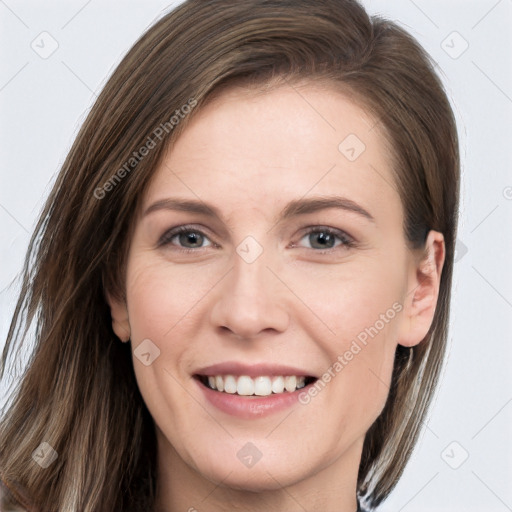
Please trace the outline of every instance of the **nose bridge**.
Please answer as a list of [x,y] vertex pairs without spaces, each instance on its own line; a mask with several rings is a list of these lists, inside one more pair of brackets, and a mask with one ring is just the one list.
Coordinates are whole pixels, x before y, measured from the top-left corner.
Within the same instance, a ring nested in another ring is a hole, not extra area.
[[269,278],[272,274],[267,267],[271,264],[271,252],[267,247],[266,251],[261,244],[252,237],[247,237],[237,246],[233,261],[233,268],[231,277],[233,290],[238,295],[256,298],[261,294],[268,295]]
[[212,320],[216,325],[227,328],[235,334],[247,338],[253,337],[263,330],[271,328],[279,332],[286,328],[288,321],[288,316],[282,300],[282,285],[269,268],[273,268],[273,251],[251,236],[247,236],[237,247],[232,260],[233,264],[231,270],[226,277],[214,308]]

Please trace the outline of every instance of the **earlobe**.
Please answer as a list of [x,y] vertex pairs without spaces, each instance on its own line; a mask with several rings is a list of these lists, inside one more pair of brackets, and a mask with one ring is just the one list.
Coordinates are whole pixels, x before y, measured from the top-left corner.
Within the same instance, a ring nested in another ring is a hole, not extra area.
[[442,233],[431,230],[428,235],[425,244],[424,256],[415,264],[412,278],[408,288],[409,292],[404,313],[405,326],[398,341],[400,345],[411,347],[420,343],[426,336],[432,324],[438,300],[441,275],[445,257],[445,245]]
[[109,292],[105,293],[110,308],[112,321],[112,328],[117,337],[123,342],[129,341],[131,334],[128,311],[125,302],[113,297]]

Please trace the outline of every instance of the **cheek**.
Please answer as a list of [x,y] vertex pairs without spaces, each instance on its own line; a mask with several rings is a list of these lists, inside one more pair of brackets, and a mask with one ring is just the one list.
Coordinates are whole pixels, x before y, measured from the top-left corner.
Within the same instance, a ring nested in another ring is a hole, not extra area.
[[[177,381],[183,382],[189,378],[190,361],[194,361],[201,348],[192,342],[201,337],[198,333],[203,326],[202,302],[217,280],[209,271],[202,272],[193,266],[173,265],[164,261],[154,261],[142,252],[131,259],[128,267],[127,292],[128,311],[134,355],[133,359],[134,369],[139,387],[150,410],[156,413],[161,407],[161,400],[165,401],[170,409],[180,411],[179,404],[188,397],[179,392],[179,386],[172,385]],[[137,346],[145,340],[150,340],[158,349],[158,357],[147,367],[137,359]],[[175,414],[174,420],[179,421]]]
[[[389,345],[394,348],[402,319],[401,313],[407,284],[407,274],[403,265],[396,261],[385,262],[384,258],[370,257],[352,261],[345,265],[319,267],[313,271],[295,270],[294,287],[293,291],[310,309],[316,319],[315,326],[320,322],[323,326],[321,331],[310,331],[312,336],[321,342],[328,351],[333,354],[348,349],[347,345],[353,340],[358,340],[367,349],[361,352],[363,358],[371,354],[377,355]],[[312,314],[307,318],[296,315],[292,321],[303,321],[302,325],[307,330],[311,324]],[[370,341],[375,339],[379,341],[370,345]]]
[[179,336],[174,340],[172,334],[192,325],[190,320],[194,318],[194,309],[211,289],[215,281],[209,278],[207,274],[189,267],[190,271],[180,266],[164,262],[148,263],[143,256],[135,259],[128,270],[128,299],[130,327],[135,339],[139,341],[145,338],[154,339],[156,343],[171,339],[174,343],[165,345],[179,346],[180,342]]
[[[405,268],[395,261],[386,265],[379,261],[367,261],[358,265],[354,264],[350,271],[342,266],[336,271],[331,270],[329,275],[317,273],[313,279],[309,276],[298,282],[297,289],[307,303],[328,329],[323,328],[321,337],[311,326],[311,322],[304,318],[300,327],[309,332],[309,336],[321,346],[328,359],[319,387],[329,389],[330,412],[343,427],[349,429],[356,425],[369,427],[384,407],[389,391],[396,347],[402,316],[404,293],[407,284]],[[327,285],[311,287],[311,282]]]
[[[133,345],[133,364],[138,387],[151,414],[157,425],[166,432],[171,432],[174,441],[179,444],[179,440],[186,435],[181,432],[189,432],[194,428],[190,413],[182,404],[190,402],[190,397],[182,386],[189,377],[184,359],[191,359],[191,353],[195,350],[191,341],[198,326],[198,319],[194,308],[205,294],[207,289],[206,276],[202,285],[199,279],[191,280],[189,274],[180,267],[158,262],[154,263],[142,255],[133,258],[128,269],[127,292],[128,311]],[[158,355],[150,365],[143,364],[137,357],[137,346],[149,339],[158,349]]]

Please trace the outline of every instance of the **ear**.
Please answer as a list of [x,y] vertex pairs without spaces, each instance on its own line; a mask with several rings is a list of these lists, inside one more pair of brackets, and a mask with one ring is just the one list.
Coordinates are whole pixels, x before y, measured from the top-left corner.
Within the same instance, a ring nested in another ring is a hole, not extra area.
[[131,332],[127,307],[125,302],[114,297],[108,292],[106,292],[107,301],[110,307],[113,329],[118,338],[123,342],[129,341]]
[[411,347],[420,343],[426,336],[431,326],[436,308],[439,292],[441,274],[445,258],[445,245],[442,233],[431,230],[428,235],[422,257],[413,263],[404,310],[404,324],[397,343],[406,347]]

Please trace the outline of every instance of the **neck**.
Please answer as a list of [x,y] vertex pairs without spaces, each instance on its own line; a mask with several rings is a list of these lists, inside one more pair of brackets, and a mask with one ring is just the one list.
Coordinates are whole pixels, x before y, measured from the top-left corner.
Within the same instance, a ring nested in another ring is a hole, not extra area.
[[158,469],[156,503],[154,512],[201,512],[205,510],[212,512],[231,512],[235,511],[256,512],[263,510],[270,512],[304,512],[304,510],[317,510],[343,512],[356,512],[358,507],[356,496],[358,470],[361,456],[363,439],[359,440],[340,457],[331,464],[319,469],[312,469],[311,474],[290,485],[282,485],[279,481],[283,478],[278,475],[271,475],[271,482],[257,491],[229,487],[230,471],[219,481],[213,481],[206,478],[182,459],[157,427],[158,453]]

